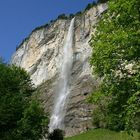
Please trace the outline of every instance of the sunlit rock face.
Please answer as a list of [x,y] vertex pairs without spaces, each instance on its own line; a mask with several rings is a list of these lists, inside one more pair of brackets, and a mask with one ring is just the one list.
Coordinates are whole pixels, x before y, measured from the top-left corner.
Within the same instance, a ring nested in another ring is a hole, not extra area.
[[[62,64],[63,54],[63,49],[65,42],[69,26],[70,26],[70,19],[65,20],[60,19],[46,26],[37,29],[32,32],[28,38],[24,41],[13,55],[11,62],[12,63],[22,67],[31,75],[31,78],[35,86],[37,86],[40,92],[41,92],[40,97],[44,106],[46,112],[48,112],[51,114],[53,104],[54,96],[56,92],[56,87],[58,80],[59,75]],[[98,82],[91,73],[91,69],[89,63],[89,58],[91,54],[91,49],[89,45],[89,41],[91,37],[95,30],[93,27],[97,22],[97,19],[100,14],[107,9],[107,4],[101,4],[96,7],[94,7],[80,15],[75,17],[74,33],[73,50],[73,63],[71,73],[69,89],[70,91],[70,97],[69,101],[66,115],[64,123],[65,125],[65,130],[66,136],[71,136],[82,132],[92,127],[91,118],[91,113],[93,106],[87,103],[86,104],[86,99],[89,94],[97,88]]]

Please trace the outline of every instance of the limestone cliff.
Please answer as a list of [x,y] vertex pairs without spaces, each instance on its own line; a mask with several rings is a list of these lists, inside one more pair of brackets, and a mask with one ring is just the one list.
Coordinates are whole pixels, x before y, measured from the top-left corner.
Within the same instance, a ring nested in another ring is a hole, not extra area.
[[[59,73],[59,70],[62,64],[62,56],[63,51],[62,51],[65,40],[70,23],[70,19],[64,20],[66,19],[59,19],[54,22],[49,24],[48,26],[44,26],[33,31],[27,39],[22,43],[14,54],[12,58],[11,63],[15,64],[24,68],[31,76],[32,81],[38,88],[41,93],[40,98],[41,98],[46,112],[51,112],[53,103],[53,99],[55,91],[55,86],[57,82],[57,78]],[[89,93],[95,89],[99,82],[92,76],[90,67],[89,62],[89,58],[91,54],[91,49],[88,43],[92,34],[93,34],[95,30],[92,26],[97,23],[97,19],[100,14],[107,9],[107,4],[101,4],[94,7],[80,15],[75,18],[74,42],[73,46],[74,54],[73,67],[71,73],[71,83],[70,88],[71,94],[65,119],[66,133],[67,136],[74,135],[86,130],[87,129],[92,127],[91,120],[91,114],[92,106],[86,103],[86,98]]]

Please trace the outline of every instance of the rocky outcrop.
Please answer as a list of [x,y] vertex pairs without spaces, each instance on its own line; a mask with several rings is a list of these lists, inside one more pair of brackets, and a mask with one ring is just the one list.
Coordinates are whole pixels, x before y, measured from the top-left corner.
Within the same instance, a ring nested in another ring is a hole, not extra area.
[[[30,36],[23,42],[14,54],[12,58],[11,63],[15,64],[24,68],[31,76],[31,78],[35,86],[37,86],[40,92],[40,97],[44,106],[46,112],[51,112],[53,104],[53,100],[55,91],[55,86],[58,80],[59,70],[62,64],[63,51],[62,51],[65,40],[70,23],[70,19],[64,20],[66,19],[59,19],[54,22],[48,25],[38,29],[32,32]],[[73,67],[71,73],[71,79],[70,88],[71,94],[65,119],[66,132],[66,136],[74,135],[86,130],[92,127],[91,122],[91,115],[92,105],[86,103],[86,98],[91,92],[95,90],[98,83],[97,79],[92,76],[90,67],[89,62],[89,58],[91,54],[91,49],[89,45],[89,41],[91,36],[95,30],[92,26],[97,23],[97,19],[100,14],[107,9],[107,4],[101,4],[96,7],[94,7],[80,15],[75,17],[75,31],[74,42],[73,46],[74,54]]]

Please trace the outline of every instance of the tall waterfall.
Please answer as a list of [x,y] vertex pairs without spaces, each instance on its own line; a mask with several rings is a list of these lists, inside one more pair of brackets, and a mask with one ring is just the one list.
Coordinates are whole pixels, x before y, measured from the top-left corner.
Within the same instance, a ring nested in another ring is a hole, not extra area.
[[55,94],[56,98],[54,105],[54,107],[51,118],[50,117],[49,132],[53,132],[54,129],[64,129],[64,118],[66,113],[66,109],[69,96],[70,91],[69,90],[69,81],[71,73],[71,71],[73,60],[73,51],[72,47],[73,43],[74,25],[75,18],[74,17],[71,21],[67,36],[64,46],[63,51],[63,57],[62,61],[63,61],[60,71],[60,77],[59,77],[57,93]]

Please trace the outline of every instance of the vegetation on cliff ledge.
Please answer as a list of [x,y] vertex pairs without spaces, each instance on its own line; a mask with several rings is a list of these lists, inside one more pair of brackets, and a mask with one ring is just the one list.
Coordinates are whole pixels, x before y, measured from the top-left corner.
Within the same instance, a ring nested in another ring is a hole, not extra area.
[[140,131],[140,37],[140,0],[133,0],[129,1],[123,0],[111,0],[109,3],[109,7],[107,12],[101,17],[100,21],[97,26],[96,32],[93,36],[90,43],[93,49],[93,53],[91,59],[91,65],[93,66],[93,70],[101,79],[101,84],[97,92],[92,95],[89,99],[89,101],[95,104],[97,108],[93,112],[93,121],[96,126],[101,127],[107,128],[120,131],[121,130],[135,130]]
[[[80,16],[85,13],[85,12],[89,10],[93,7],[97,5],[97,4],[94,0],[91,4],[90,2],[83,11],[79,11],[73,14],[74,13],[72,13],[68,15],[67,15],[64,13],[63,13],[59,15],[58,16],[56,19],[50,20],[51,21],[45,24],[35,28],[35,29],[32,30],[31,34],[30,34],[29,35],[27,38],[23,39],[21,43],[16,47],[16,52],[23,44],[23,43],[29,40],[30,35],[34,32],[41,29],[46,28],[47,28],[52,24],[56,22],[58,20],[69,20],[75,17],[76,16]],[[99,3],[103,3],[107,1],[108,0],[103,0],[99,1]]]

